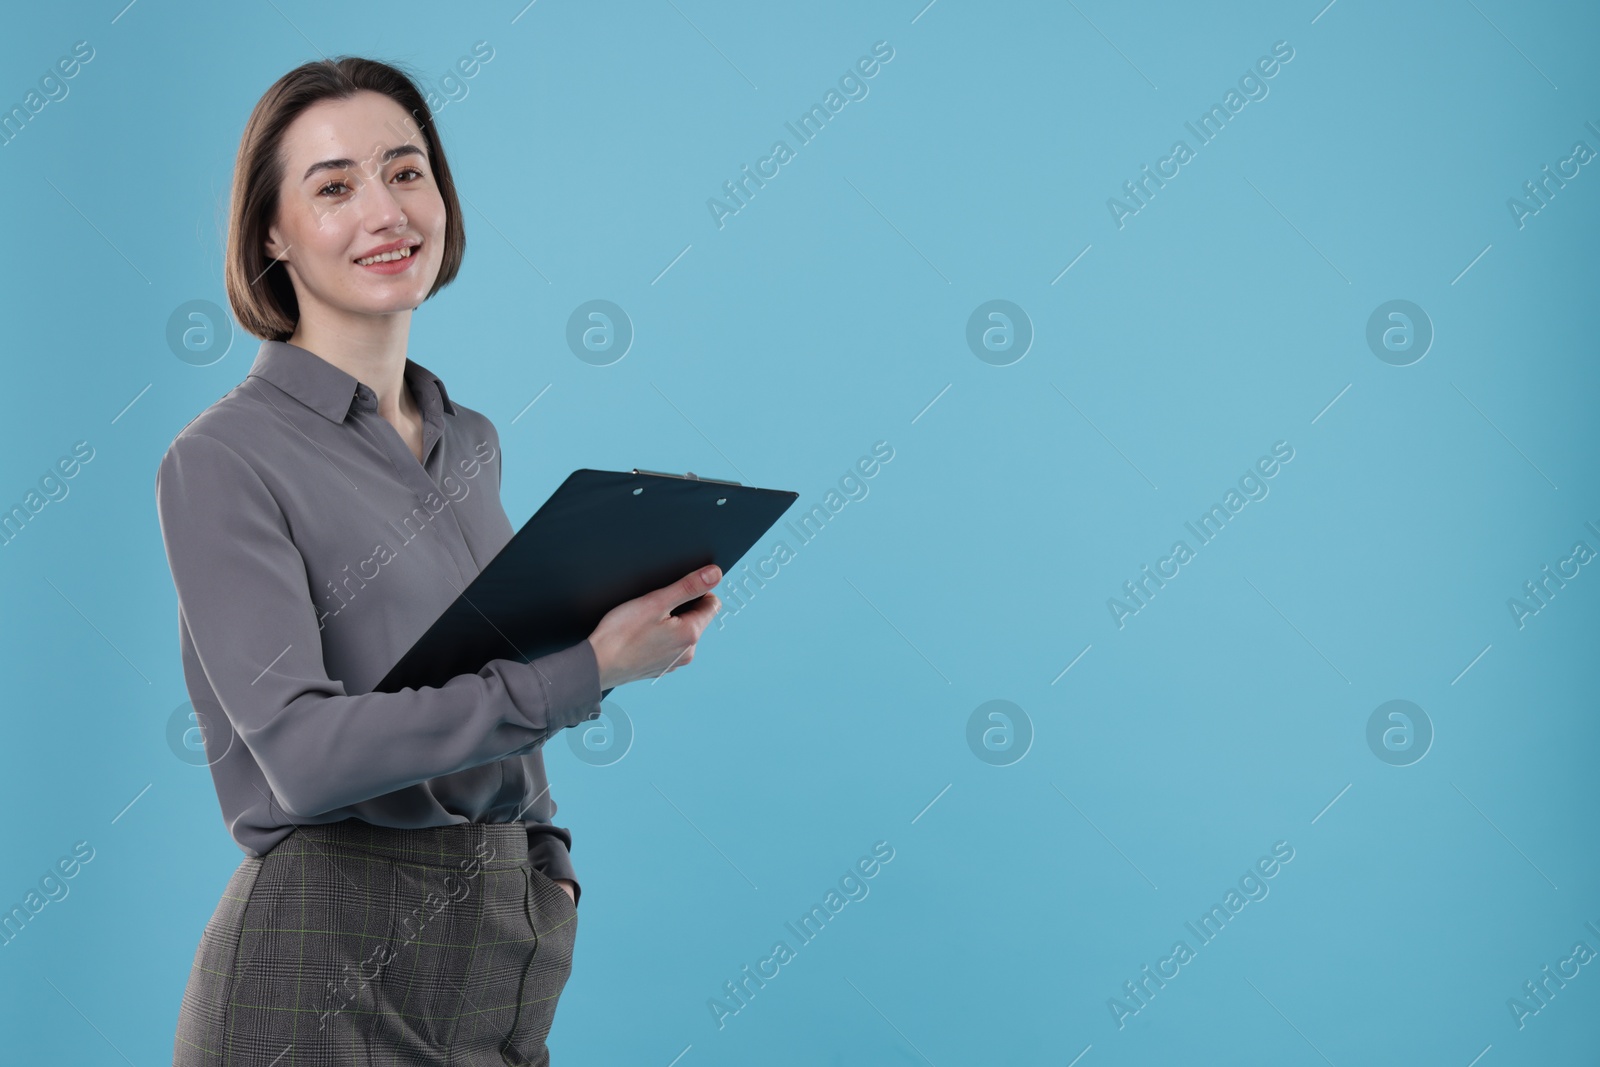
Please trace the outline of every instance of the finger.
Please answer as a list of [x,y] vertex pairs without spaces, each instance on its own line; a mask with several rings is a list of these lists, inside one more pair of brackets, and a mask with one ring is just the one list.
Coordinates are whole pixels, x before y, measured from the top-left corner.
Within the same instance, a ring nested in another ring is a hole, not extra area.
[[709,624],[712,618],[721,608],[721,601],[712,594],[706,594],[704,598],[674,617],[692,624],[697,638]]
[[680,605],[704,595],[714,588],[721,579],[722,573],[720,568],[713,564],[692,572],[673,584],[656,591],[665,614]]

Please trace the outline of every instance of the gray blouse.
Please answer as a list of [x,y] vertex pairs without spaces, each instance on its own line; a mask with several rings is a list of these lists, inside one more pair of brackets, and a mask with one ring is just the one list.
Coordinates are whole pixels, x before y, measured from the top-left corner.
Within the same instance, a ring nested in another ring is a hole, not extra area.
[[473,822],[524,822],[531,864],[553,878],[575,879],[569,830],[551,824],[555,810],[540,749],[550,734],[600,715],[601,692],[595,651],[587,640],[524,664],[514,652],[439,686],[381,694],[371,689],[514,534],[500,500],[501,466],[498,433],[487,416],[450,400],[440,378],[408,358],[403,376],[424,417],[422,463],[382,415],[371,387],[307,349],[286,342],[264,341],[246,379],[183,427],[164,454],[155,480],[160,527],[177,594],[182,665],[225,821],[246,855],[263,856],[297,826],[354,818],[387,827],[414,828]]

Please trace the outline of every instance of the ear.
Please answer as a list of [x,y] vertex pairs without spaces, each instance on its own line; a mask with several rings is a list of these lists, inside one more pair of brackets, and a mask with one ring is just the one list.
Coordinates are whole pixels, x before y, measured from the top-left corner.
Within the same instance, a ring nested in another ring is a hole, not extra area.
[[285,253],[285,247],[279,238],[276,225],[268,228],[267,235],[263,243],[263,248],[269,258],[283,262],[288,262]]

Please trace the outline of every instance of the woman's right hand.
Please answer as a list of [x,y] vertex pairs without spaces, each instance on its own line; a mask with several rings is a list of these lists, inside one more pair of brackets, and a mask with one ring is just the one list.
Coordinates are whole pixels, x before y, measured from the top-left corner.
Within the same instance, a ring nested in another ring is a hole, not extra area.
[[[599,667],[600,687],[604,691],[627,682],[662,675],[691,662],[699,636],[721,606],[720,599],[710,592],[722,578],[721,570],[715,564],[691,573],[670,585],[618,605],[603,617],[588,640],[593,647]],[[691,609],[675,616],[671,610],[698,597],[703,599]]]

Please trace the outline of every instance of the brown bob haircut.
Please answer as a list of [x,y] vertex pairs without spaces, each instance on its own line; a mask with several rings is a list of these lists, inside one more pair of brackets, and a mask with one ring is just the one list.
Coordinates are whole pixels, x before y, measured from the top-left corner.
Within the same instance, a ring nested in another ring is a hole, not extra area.
[[276,220],[284,171],[282,143],[287,128],[303,111],[322,100],[350,98],[360,91],[377,92],[397,102],[412,118],[425,138],[431,170],[448,213],[441,266],[428,298],[456,277],[464,255],[465,231],[455,185],[430,109],[411,75],[396,65],[361,57],[341,56],[305,63],[283,75],[261,96],[244,127],[233,175],[224,268],[226,294],[239,325],[258,339],[284,341],[292,335],[299,321],[298,301],[284,264],[268,256],[264,248],[268,227]]

